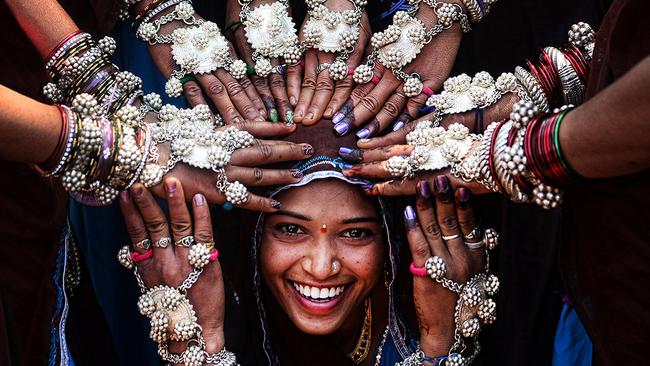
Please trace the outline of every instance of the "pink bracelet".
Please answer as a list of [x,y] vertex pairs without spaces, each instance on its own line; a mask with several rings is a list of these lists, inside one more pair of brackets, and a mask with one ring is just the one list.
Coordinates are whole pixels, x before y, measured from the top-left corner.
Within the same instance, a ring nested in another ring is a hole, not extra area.
[[422,92],[423,93],[429,97],[430,97],[434,94],[433,90],[429,87],[425,85],[423,85]]
[[219,255],[219,253],[217,249],[214,249],[210,256],[210,261],[216,261],[218,259]]
[[428,277],[428,274],[426,270],[426,267],[416,267],[414,263],[412,262],[409,269],[412,274],[417,277]]
[[153,257],[153,249],[151,248],[146,251],[142,253],[134,252],[132,252],[130,256],[131,256],[132,261],[137,264],[138,263],[149,259]]

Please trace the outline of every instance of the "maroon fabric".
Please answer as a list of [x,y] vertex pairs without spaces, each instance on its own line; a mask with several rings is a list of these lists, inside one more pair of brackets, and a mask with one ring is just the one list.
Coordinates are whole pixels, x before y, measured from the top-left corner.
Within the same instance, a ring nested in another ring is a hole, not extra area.
[[[64,223],[67,209],[67,197],[59,185],[51,180],[43,178],[29,165],[0,160],[0,169],[3,177],[0,181],[0,259],[0,361],[0,365],[45,365],[48,357],[50,322],[56,299],[56,291],[53,281],[53,275],[59,235]],[[0,83],[30,97],[44,101],[41,89],[46,80],[42,60],[16,22],[5,4],[0,3],[0,42],[3,56],[0,60]],[[84,1],[60,1],[82,30],[87,30],[95,35],[107,33],[114,26],[121,1],[92,0]]]
[[[610,365],[637,365],[648,364],[650,357],[650,342],[647,334],[650,325],[650,245],[650,171],[644,171],[636,175],[606,180],[583,187],[569,194],[565,205],[563,225],[563,243],[561,249],[561,263],[562,273],[572,301],[594,344],[595,364]],[[650,24],[646,19],[650,6],[647,0],[621,0],[613,3],[598,33],[592,70],[588,88],[588,96],[593,96],[629,71],[636,64],[650,54]]]

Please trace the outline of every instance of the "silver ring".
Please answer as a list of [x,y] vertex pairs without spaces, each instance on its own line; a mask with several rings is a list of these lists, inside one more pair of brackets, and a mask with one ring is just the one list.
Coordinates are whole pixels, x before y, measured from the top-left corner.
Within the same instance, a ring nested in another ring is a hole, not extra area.
[[152,243],[151,243],[150,239],[147,238],[139,242],[133,244],[133,247],[136,249],[147,250],[151,247]]
[[473,228],[469,234],[463,236],[466,241],[472,241],[476,239],[484,237],[481,229],[479,226],[477,226]]
[[321,63],[323,64],[318,64],[316,68],[316,73],[317,75],[321,73],[323,71],[327,70],[332,65],[328,63]]
[[191,236],[186,236],[182,238],[175,242],[175,245],[187,248],[191,247],[195,242],[194,237],[190,235]]
[[444,241],[448,241],[453,240],[459,238],[460,238],[460,234],[457,234],[449,236],[442,235],[442,238]]
[[281,64],[279,65],[273,66],[271,70],[271,73],[274,74],[284,75],[285,74],[287,69],[287,65],[285,64]]
[[395,95],[399,96],[405,99],[409,99],[408,98],[405,94],[399,92],[395,92]]
[[482,248],[485,244],[485,242],[486,241],[482,240],[478,242],[465,242],[465,245],[470,249],[478,249]]
[[156,241],[153,245],[154,248],[166,248],[172,243],[172,239],[170,237],[164,236],[166,237],[162,237]]

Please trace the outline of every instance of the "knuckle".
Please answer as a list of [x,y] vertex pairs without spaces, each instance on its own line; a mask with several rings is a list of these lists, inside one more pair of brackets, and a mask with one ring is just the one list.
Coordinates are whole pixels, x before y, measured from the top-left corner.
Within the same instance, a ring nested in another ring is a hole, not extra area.
[[135,242],[147,237],[147,233],[144,227],[127,222],[126,224],[127,230],[130,236],[131,240]]
[[377,99],[374,95],[367,95],[362,99],[360,103],[361,105],[362,106],[370,111],[377,111],[379,108],[379,103]]
[[464,215],[458,218],[458,223],[461,227],[469,229],[472,227],[474,221],[473,218],[468,215]]
[[218,81],[214,81],[209,83],[208,88],[208,94],[211,96],[220,96],[224,94],[225,90],[223,84],[220,84],[222,83]]
[[212,241],[212,235],[211,231],[207,228],[200,228],[202,229],[197,229],[194,234],[195,240],[199,242],[207,242]]
[[351,95],[354,99],[359,100],[365,97],[365,90],[361,88],[356,88],[352,91]]
[[439,226],[434,222],[431,222],[424,225],[424,229],[427,234],[432,237],[440,237],[441,235],[441,231]]
[[268,87],[267,80],[262,78],[256,77],[258,78],[254,78],[253,83],[254,84],[256,88],[260,88],[265,89]]
[[278,75],[274,74],[273,74],[270,80],[270,84],[272,88],[284,88],[285,84],[284,81],[285,80]]
[[413,252],[413,256],[422,258],[423,257],[427,257],[429,253],[429,248],[427,243],[422,241],[417,241],[414,245],[412,250]]
[[177,278],[179,277],[180,273],[178,266],[174,264],[175,265],[166,265],[159,269],[162,276],[164,282],[169,283],[167,284],[175,283]]
[[337,82],[336,87],[339,88],[348,88],[352,86],[353,85],[352,80],[351,78],[347,77],[346,78]]
[[307,88],[308,89],[314,89],[316,86],[316,80],[312,77],[308,77],[303,80],[302,87],[303,89]]
[[200,95],[201,91],[200,87],[195,83],[193,82],[189,82],[185,84],[184,88],[185,94],[189,97],[197,97]]
[[334,85],[331,79],[329,77],[327,78],[322,78],[317,82],[316,89],[318,91],[330,91],[334,89]]
[[252,84],[249,78],[244,78],[240,80],[239,79],[239,84],[245,89],[246,89],[252,86]]
[[264,174],[263,173],[262,169],[258,168],[254,168],[253,171],[253,175],[255,182],[260,183],[263,179]]
[[229,81],[226,85],[228,92],[231,96],[235,96],[238,95],[244,91],[243,87],[236,81]]
[[172,221],[170,225],[173,232],[178,233],[192,232],[191,231],[192,227],[190,222],[185,219],[184,219],[176,221]]
[[458,221],[456,217],[452,215],[448,215],[450,216],[445,216],[440,220],[440,224],[446,228],[451,230],[459,228],[458,227]]
[[264,144],[260,144],[258,145],[257,145],[261,156],[265,159],[270,159],[273,155],[273,151],[270,145]]
[[164,232],[167,228],[167,224],[164,220],[160,219],[156,219],[149,221],[147,224],[148,229],[150,233],[160,233]]
[[393,102],[392,101],[388,101],[388,102],[384,104],[383,108],[388,115],[393,118],[397,118],[399,111],[398,106]]

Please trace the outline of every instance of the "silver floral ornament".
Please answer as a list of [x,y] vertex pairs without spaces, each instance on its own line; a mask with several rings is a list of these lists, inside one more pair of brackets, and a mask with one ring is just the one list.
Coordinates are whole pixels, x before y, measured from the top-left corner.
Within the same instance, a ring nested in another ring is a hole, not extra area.
[[163,308],[167,310],[172,311],[176,310],[181,303],[185,301],[185,297],[177,290],[169,288],[164,293],[160,300],[160,303]]
[[467,320],[461,325],[461,333],[465,338],[469,338],[477,336],[479,333],[481,328],[480,321],[476,318],[472,318]]
[[176,98],[181,96],[183,90],[183,86],[181,82],[178,78],[172,77],[166,82],[165,87],[165,91],[167,95],[173,98]]
[[197,345],[191,345],[184,351],[182,355],[184,366],[202,366],[205,364],[206,358],[205,352],[202,347],[200,347]]
[[140,296],[137,305],[140,313],[145,316],[150,317],[153,315],[156,310],[156,305],[152,297],[147,294],[144,294]]
[[364,65],[357,66],[356,68],[353,75],[353,80],[358,84],[363,84],[367,83],[371,81],[373,76],[373,68],[368,65]]
[[489,250],[493,250],[498,245],[499,241],[499,235],[497,231],[496,233],[496,230],[492,228],[487,228],[484,233],[484,239],[486,247]]
[[209,263],[210,259],[211,251],[206,245],[198,243],[192,246],[188,254],[188,260],[191,265],[199,270]]
[[446,275],[447,269],[446,265],[444,261],[441,257],[436,256],[432,256],[427,259],[425,263],[425,267],[428,275],[434,280],[438,281],[443,279]]
[[329,75],[331,79],[337,81],[345,79],[348,75],[348,67],[345,62],[341,61],[336,61],[330,65],[329,70]]
[[493,296],[498,292],[500,285],[499,281],[497,276],[490,274],[487,278],[484,286],[486,292],[489,296]]
[[423,88],[423,84],[418,77],[408,77],[405,81],[403,87],[404,94],[408,97],[415,97],[422,93]]
[[244,185],[237,181],[230,183],[227,187],[225,191],[226,200],[234,205],[239,205],[244,204],[248,201],[249,197],[248,190]]
[[240,60],[236,60],[231,63],[231,64],[229,68],[229,71],[232,76],[237,80],[239,80],[243,79],[246,75],[246,71],[247,67],[244,61]]
[[128,269],[132,269],[134,266],[134,264],[132,260],[130,255],[131,253],[129,246],[125,245],[125,246],[121,247],[117,255],[118,262],[123,266]]
[[165,342],[168,337],[167,329],[169,325],[169,319],[166,313],[162,311],[156,311],[152,316],[150,321],[151,325],[150,334],[150,338],[154,341],[158,343]]
[[272,70],[272,65],[270,61],[268,59],[264,58],[260,58],[260,59],[256,61],[255,67],[255,71],[257,75],[263,78],[267,77],[271,74]]
[[457,353],[451,353],[445,361],[445,366],[466,366],[467,364],[466,359],[461,354]]
[[477,314],[480,320],[485,324],[493,324],[496,320],[496,303],[491,299],[485,299],[480,305],[478,309]]

